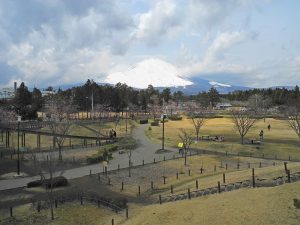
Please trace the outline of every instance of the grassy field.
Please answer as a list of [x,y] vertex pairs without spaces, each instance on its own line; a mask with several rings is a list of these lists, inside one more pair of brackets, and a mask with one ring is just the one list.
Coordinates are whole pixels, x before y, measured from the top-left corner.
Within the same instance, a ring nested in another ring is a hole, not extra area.
[[29,205],[25,205],[14,209],[15,218],[7,218],[9,212],[1,212],[2,214],[0,223],[5,225],[20,224],[32,224],[71,225],[75,224],[90,225],[99,225],[110,224],[113,217],[115,224],[130,225],[155,225],[160,224],[169,225],[213,225],[217,224],[236,225],[244,224],[247,225],[297,225],[300,221],[300,209],[295,207],[293,203],[293,199],[300,199],[300,183],[293,183],[271,188],[247,189],[241,189],[236,191],[223,193],[190,200],[186,200],[169,203],[149,205],[147,206],[140,204],[133,203],[129,205],[129,219],[125,218],[124,213],[117,214],[105,209],[88,204],[81,206],[77,203],[69,203],[55,209],[55,220],[51,222],[49,210],[42,210],[39,214]]
[[[128,120],[127,128],[127,133],[126,132],[126,122],[125,120],[121,120],[118,125],[116,130],[118,138],[119,137],[123,137],[127,134],[129,134],[135,125],[136,124],[134,121]],[[74,135],[85,136],[92,136],[96,137],[96,134],[92,131],[85,128],[81,126],[76,125],[72,125],[69,130],[68,134]],[[101,134],[107,135],[111,129],[115,129],[115,124],[111,122],[107,123],[101,124],[92,124],[87,126],[93,129],[98,130],[101,128]],[[31,149],[37,148],[37,135],[31,134],[26,134],[26,147],[30,148]],[[53,146],[53,138],[48,136],[41,136],[41,148],[45,148],[48,149]],[[17,133],[11,133],[11,147],[13,148],[17,148]],[[77,139],[72,139],[71,145],[81,145],[83,144],[83,140]],[[64,140],[64,146],[69,146],[69,139]],[[91,143],[95,144],[95,141],[91,140],[87,140],[88,145],[89,144]],[[46,127],[41,130],[44,131],[48,131],[50,130]],[[21,136],[20,138],[20,144],[21,142]],[[5,143],[5,139],[4,137],[4,141]]]
[[[288,125],[286,121],[282,120],[272,119],[267,118],[265,123],[263,120],[259,120],[246,136],[245,140],[250,139],[255,139],[259,140],[259,134],[260,130],[264,130],[264,142],[260,145],[240,144],[240,137],[234,129],[234,126],[230,118],[217,118],[213,119],[209,119],[200,131],[200,135],[209,135],[213,137],[217,135],[226,137],[224,142],[206,141],[201,141],[197,143],[193,143],[190,147],[195,148],[206,149],[225,152],[226,151],[235,153],[239,152],[241,154],[251,154],[259,156],[263,154],[267,157],[274,157],[276,154],[278,158],[286,159],[289,157],[300,159],[300,140],[294,132]],[[190,119],[184,119],[181,121],[170,121],[165,124],[165,141],[166,145],[176,147],[180,140],[178,136],[180,128],[183,128],[194,134],[195,134],[194,128]],[[146,135],[151,139],[157,143],[161,142],[162,132],[161,126],[159,127],[152,127],[152,129],[146,131]],[[271,126],[271,130],[266,129],[269,123]]]
[[293,204],[293,198],[300,198],[300,183],[294,183],[272,188],[247,189],[243,189],[236,191],[196,199],[179,201],[160,205],[153,205],[147,206],[131,205],[131,218],[123,223],[119,223],[126,225],[152,225],[156,224],[173,225],[213,225],[217,224],[236,225],[244,224],[255,225],[281,225],[285,224],[290,225],[295,225],[300,223],[300,209],[295,208]]

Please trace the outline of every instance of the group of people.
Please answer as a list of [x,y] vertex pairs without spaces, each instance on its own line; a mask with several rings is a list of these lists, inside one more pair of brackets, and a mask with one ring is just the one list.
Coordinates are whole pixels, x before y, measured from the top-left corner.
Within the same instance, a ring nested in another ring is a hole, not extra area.
[[117,135],[115,130],[113,129],[112,128],[109,132],[109,137],[112,138],[116,138]]
[[[260,140],[261,141],[263,141],[264,136],[264,132],[262,129],[259,134]],[[271,125],[269,124],[267,127],[269,132],[271,129]]]

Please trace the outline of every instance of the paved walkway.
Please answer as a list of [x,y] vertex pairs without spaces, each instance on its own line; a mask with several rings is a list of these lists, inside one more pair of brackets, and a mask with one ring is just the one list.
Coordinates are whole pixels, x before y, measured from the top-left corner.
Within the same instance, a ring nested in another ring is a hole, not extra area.
[[[132,151],[132,165],[142,165],[143,159],[145,164],[153,162],[155,157],[155,161],[161,161],[165,158],[170,159],[174,156],[172,155],[178,156],[178,150],[169,148],[167,152],[160,153],[156,153],[158,149],[162,146],[151,142],[145,135],[145,129],[147,129],[149,125],[141,125],[133,131],[133,137],[138,141],[138,147]],[[77,168],[66,170],[63,175],[68,179],[76,178],[88,175],[90,173],[90,169],[93,173],[98,173],[103,171],[103,164],[94,164]],[[32,177],[28,177],[15,179],[5,180],[0,180],[0,190],[5,190],[15,188],[24,187],[28,182],[39,179],[39,176]],[[108,171],[118,169],[118,164],[122,168],[128,167],[129,161],[128,155],[126,153],[122,154],[115,152],[113,155],[113,159],[109,162],[108,167]]]

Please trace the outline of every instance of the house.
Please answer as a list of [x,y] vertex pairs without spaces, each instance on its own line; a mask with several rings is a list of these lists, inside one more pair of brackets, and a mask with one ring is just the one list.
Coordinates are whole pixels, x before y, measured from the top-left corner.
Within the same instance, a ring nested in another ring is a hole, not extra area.
[[233,106],[229,103],[218,103],[215,108],[215,109],[222,110],[228,109],[232,107]]

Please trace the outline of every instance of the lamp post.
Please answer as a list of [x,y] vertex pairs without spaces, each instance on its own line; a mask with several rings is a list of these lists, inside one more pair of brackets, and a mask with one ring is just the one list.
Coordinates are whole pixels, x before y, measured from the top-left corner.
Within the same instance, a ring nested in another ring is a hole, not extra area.
[[88,119],[88,98],[90,97],[85,97],[86,99],[86,119]]
[[164,150],[164,139],[165,139],[164,135],[164,131],[165,129],[164,128],[166,115],[164,114],[163,113],[163,118],[162,119],[163,123],[162,132],[162,150]]
[[19,144],[19,140],[20,128],[21,116],[18,116],[18,137],[17,142],[18,146],[17,153],[18,158],[17,159],[17,173],[19,176],[20,172],[20,153]]
[[126,134],[128,130],[127,124],[128,122],[127,123],[128,117],[128,113],[129,107],[127,107],[126,110],[126,116],[125,114],[126,118]]

